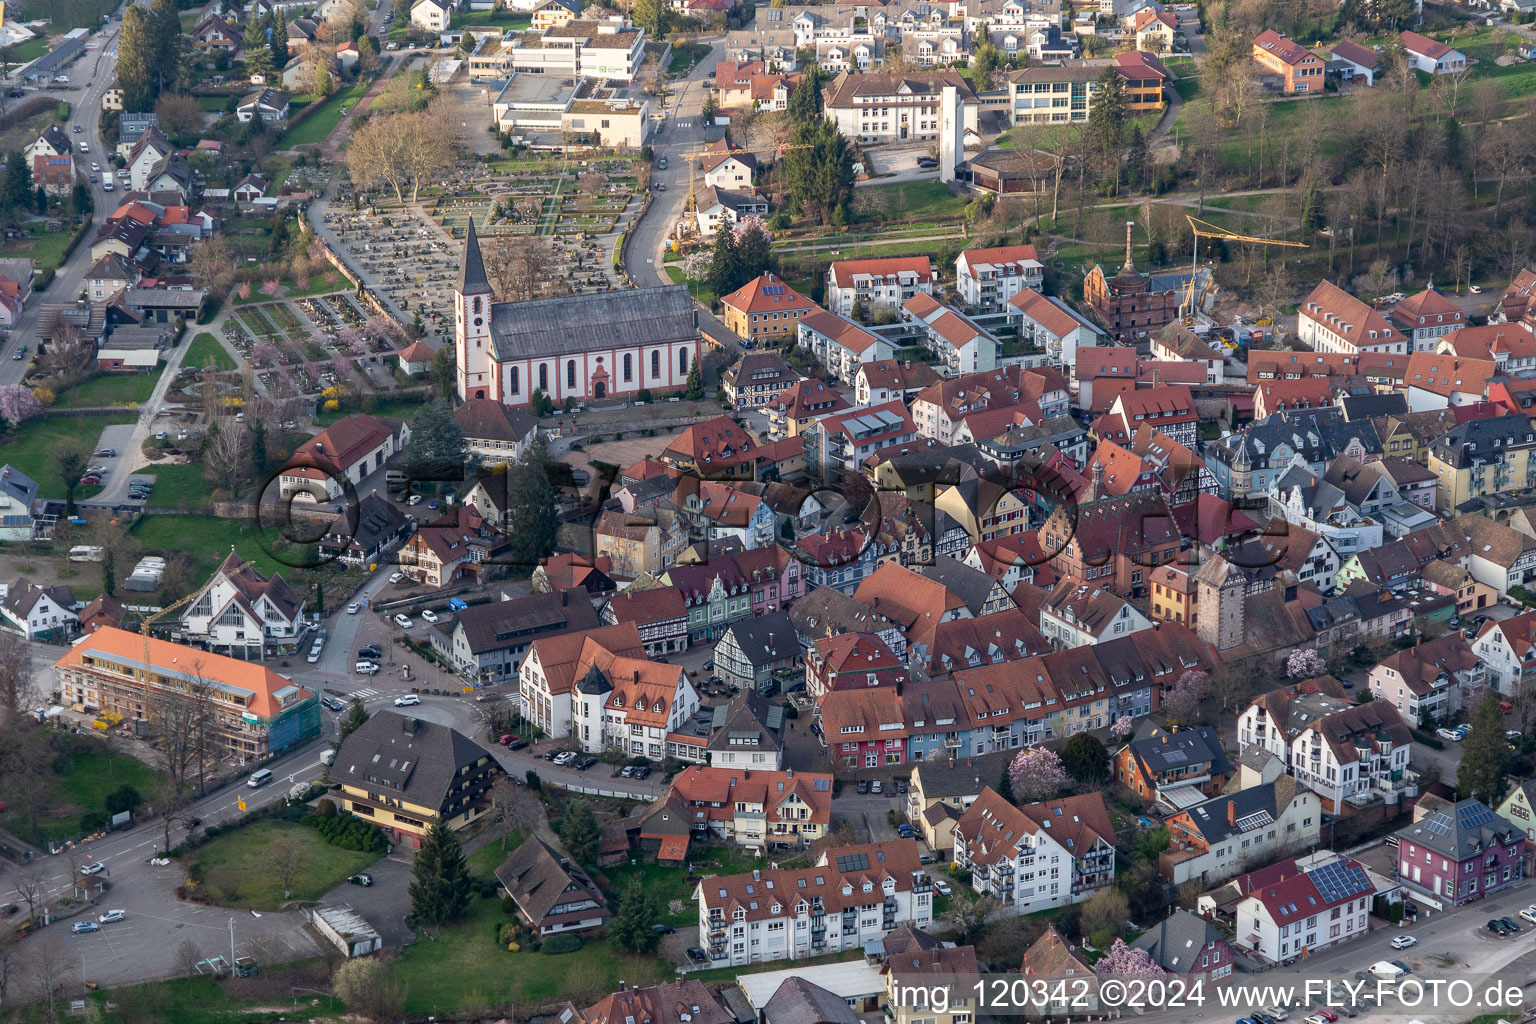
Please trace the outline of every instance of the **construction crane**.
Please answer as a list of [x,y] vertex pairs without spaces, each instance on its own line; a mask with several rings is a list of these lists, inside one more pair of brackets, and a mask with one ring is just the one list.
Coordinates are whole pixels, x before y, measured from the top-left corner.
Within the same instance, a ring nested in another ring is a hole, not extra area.
[[1195,293],[1198,270],[1198,255],[1199,239],[1204,238],[1243,242],[1260,245],[1300,248],[1309,248],[1308,243],[1264,238],[1235,233],[1186,214],[1186,218],[1193,235],[1191,277],[1181,304],[1180,313],[1182,318],[1193,318],[1198,305],[1198,298]]
[[202,591],[196,591],[187,595],[170,605],[142,619],[140,625],[143,652],[143,663],[147,670],[151,662],[150,646],[151,630],[152,624],[192,601]]

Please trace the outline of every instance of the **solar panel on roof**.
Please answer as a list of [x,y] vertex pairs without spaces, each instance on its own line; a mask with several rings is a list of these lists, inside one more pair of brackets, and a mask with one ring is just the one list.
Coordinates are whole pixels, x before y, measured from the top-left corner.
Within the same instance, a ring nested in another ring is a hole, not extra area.
[[860,852],[855,854],[841,855],[837,857],[837,865],[839,872],[846,873],[856,871],[869,870],[869,862],[867,853]]
[[1187,754],[1182,750],[1175,749],[1164,751],[1162,755],[1164,761],[1169,764],[1180,764],[1187,761]]

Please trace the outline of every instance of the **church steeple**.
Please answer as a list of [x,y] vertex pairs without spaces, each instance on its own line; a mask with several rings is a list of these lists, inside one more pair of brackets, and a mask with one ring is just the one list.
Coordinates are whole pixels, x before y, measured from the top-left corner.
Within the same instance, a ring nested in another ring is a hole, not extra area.
[[456,287],[457,293],[466,295],[490,294],[492,290],[488,281],[472,217],[468,224],[464,251]]

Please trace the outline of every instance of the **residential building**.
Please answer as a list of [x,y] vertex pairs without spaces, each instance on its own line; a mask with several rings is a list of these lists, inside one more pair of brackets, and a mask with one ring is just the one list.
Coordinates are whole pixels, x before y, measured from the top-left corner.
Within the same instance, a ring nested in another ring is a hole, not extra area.
[[343,506],[342,512],[333,519],[317,545],[320,557],[362,570],[370,565],[385,564],[388,556],[404,542],[414,527],[414,523],[398,506],[373,491],[356,503]]
[[760,407],[768,416],[770,435],[780,438],[798,438],[809,430],[817,419],[849,410],[850,406],[840,393],[820,380],[804,379],[782,389],[771,399]]
[[1303,953],[1309,955],[1367,934],[1371,900],[1376,888],[1364,866],[1344,856],[1334,861],[1257,888],[1237,903],[1234,920],[1236,948],[1261,963],[1279,964]]
[[488,811],[488,791],[501,770],[486,748],[454,729],[391,711],[378,711],[345,737],[331,767],[332,778],[341,783],[341,810],[378,825],[394,843],[418,849],[427,830],[435,824],[458,831]]
[[1399,881],[1412,890],[1426,893],[1453,907],[1519,884],[1523,878],[1526,832],[1493,812],[1479,800],[1468,798],[1444,808],[1436,808],[1397,833],[1396,872]]
[[905,406],[899,400],[877,406],[855,409],[818,419],[805,435],[807,465],[815,465],[822,480],[829,480],[859,473],[864,460],[878,450],[916,440],[917,430]]
[[410,425],[402,420],[355,413],[337,421],[298,446],[278,474],[282,498],[303,502],[330,503],[343,496],[346,481],[356,486],[406,447],[410,437]]
[[1160,806],[1177,810],[1216,796],[1222,791],[1233,771],[1216,731],[1208,728],[1164,728],[1144,719],[1131,740],[1110,758],[1115,780],[1147,800],[1155,800]]
[[779,611],[767,615],[739,621],[730,626],[715,647],[714,658],[717,672],[729,683],[766,695],[772,695],[786,691],[804,678],[803,653],[787,612]]
[[813,867],[801,869],[767,869],[706,879],[697,884],[693,894],[699,910],[698,943],[718,966],[736,966],[783,959],[799,960],[849,950],[863,951],[865,945],[904,924],[925,927],[933,918],[933,887],[919,862],[917,844],[911,839],[867,845],[834,848],[822,852]]
[[657,509],[654,515],[608,510],[601,514],[594,529],[594,548],[596,556],[610,559],[613,574],[620,579],[633,579],[644,574],[654,575],[668,570],[688,544],[687,522],[681,514],[673,510]]
[[751,191],[735,191],[714,187],[701,189],[696,198],[695,218],[700,235],[708,237],[713,235],[723,228],[733,228],[749,217],[766,217],[769,210],[768,202]]
[[1011,913],[1027,913],[1087,901],[1095,892],[1113,885],[1115,833],[1101,792],[1015,807],[988,786],[954,826],[954,864],[971,874],[973,890],[998,900]]
[[0,596],[0,622],[26,639],[62,641],[77,631],[80,624],[75,609],[77,602],[69,586],[40,587],[22,576]]
[[179,700],[190,690],[205,697],[210,716],[206,740],[217,755],[257,762],[306,742],[320,735],[321,717],[317,695],[262,664],[240,660],[105,625],[86,635],[54,662],[54,675],[62,700],[122,716],[126,721],[146,721],[152,734],[160,724],[161,710],[172,697]]
[[530,446],[538,430],[537,420],[526,412],[489,399],[471,398],[453,411],[454,420],[463,434],[469,454],[478,457],[483,464],[514,463],[520,461]]
[[485,686],[516,679],[524,656],[535,639],[596,628],[600,622],[585,588],[577,587],[559,592],[530,594],[522,597],[474,605],[457,612],[444,628],[432,630],[432,646],[456,667],[462,678]]
[[[266,123],[280,123],[288,120],[290,107],[290,96],[285,92],[269,88],[262,88],[248,95],[237,105],[236,112],[237,119],[242,123],[248,123],[257,118]],[[437,2],[437,0],[420,0],[428,4]]]
[[528,837],[496,870],[495,875],[516,906],[519,918],[543,937],[565,932],[591,932],[603,928],[613,916],[599,888],[580,867],[536,835]]
[[1007,299],[1006,311],[1010,314],[1009,321],[1017,330],[1021,339],[1029,341],[1044,351],[1049,364],[1066,369],[1076,366],[1078,349],[1096,345],[1103,335],[1101,330],[1058,299],[1045,296],[1035,289],[1027,287]]
[[[974,986],[982,982],[974,946],[943,942],[909,927],[901,927],[884,939],[884,971],[887,980],[886,1007],[894,1024],[966,1024],[975,1019],[975,1009],[981,999]],[[902,946],[903,936],[913,936],[917,940]]]
[[1373,701],[1327,714],[1306,723],[1291,742],[1287,760],[1293,776],[1320,795],[1324,811],[1336,815],[1347,813],[1353,808],[1380,801],[1396,805],[1402,795],[1415,796],[1417,776],[1408,771],[1412,736],[1398,713],[1383,702]]
[[[895,350],[891,342],[863,329],[843,315],[817,310],[802,317],[798,323],[797,345],[810,350],[819,362],[838,380],[846,384],[852,384],[863,366],[876,362],[890,363]],[[850,311],[854,301],[845,290],[841,298],[849,298],[845,304],[835,299],[834,305],[843,304]]]
[[[961,759],[914,761],[903,812],[907,820],[923,831],[925,841],[935,853],[953,849],[953,827],[968,808],[1001,777],[1016,752],[1001,751],[996,753]],[[951,718],[940,724],[954,726],[955,720]]]
[[1155,965],[1172,975],[1199,977],[1209,981],[1218,981],[1231,975],[1234,968],[1233,950],[1223,935],[1212,923],[1184,909],[1175,909],[1166,919],[1146,930],[1129,945],[1133,948],[1145,951]]
[[907,300],[902,307],[906,318],[924,332],[924,344],[938,357],[944,372],[951,376],[962,375],[995,369],[1002,344],[994,335],[980,327],[975,321],[933,298],[931,294],[918,294]]
[[1526,415],[1504,415],[1470,420],[1453,427],[1428,448],[1426,466],[1436,479],[1435,507],[1452,513],[1472,499],[1500,492],[1536,486],[1536,458],[1531,457],[1536,445],[1536,431]]
[[1295,410],[1277,413],[1205,445],[1205,462],[1217,480],[1220,496],[1231,501],[1248,494],[1267,494],[1299,459],[1315,475],[1321,476],[1333,460],[1343,454],[1363,463],[1382,456],[1381,440],[1372,421],[1347,421],[1337,408]]
[[1318,352],[1355,355],[1366,352],[1403,355],[1411,349],[1409,339],[1380,312],[1328,281],[1321,281],[1302,303],[1298,315],[1298,338]]
[[1445,44],[1428,38],[1415,32],[1405,30],[1400,33],[1400,39],[1410,64],[1416,70],[1431,75],[1455,74],[1468,68],[1466,54]]
[[[699,696],[681,667],[650,661],[642,652],[639,657],[614,652],[592,638],[602,630],[590,632],[574,663],[574,679],[570,693],[571,721],[569,735],[587,753],[617,752],[659,761],[665,754],[666,735],[677,730],[698,711]],[[524,679],[524,690],[540,691],[541,687]]]
[[491,552],[497,540],[490,526],[474,505],[464,505],[435,520],[422,524],[407,540],[400,550],[397,562],[400,571],[414,582],[441,589],[472,579],[478,579],[487,564],[496,564]]
[[297,652],[300,638],[308,627],[302,613],[305,600],[278,574],[269,579],[232,550],[206,584],[198,591],[178,618],[179,633],[187,640],[212,650],[240,657],[261,659],[270,655]]
[[1366,86],[1374,85],[1380,69],[1380,55],[1370,48],[1348,40],[1335,43],[1329,65],[1330,71],[1337,65],[1341,79],[1352,82],[1363,81]]
[[1303,94],[1323,91],[1326,63],[1317,55],[1294,41],[1284,37],[1272,30],[1266,30],[1253,40],[1252,55],[1253,61],[1278,80],[1278,91],[1288,94]]
[[[1075,945],[1068,942],[1051,923],[1046,923],[1044,934],[1027,949],[1021,960],[1020,973],[1030,985],[1043,984],[1047,999],[1042,1001],[1041,1010],[1048,1010],[1053,1018],[1075,1012],[1093,1012],[1099,1009],[1094,970]],[[1080,984],[1084,997],[1079,998],[1076,992]],[[1066,982],[1060,989],[1056,988],[1056,981]]]
[[825,836],[829,832],[832,804],[833,777],[828,774],[774,770],[766,766],[770,755],[762,752],[763,768],[690,765],[674,777],[660,802],[677,804],[689,823],[690,831],[700,838],[713,837],[759,850],[802,847]]
[[1061,579],[1042,604],[1040,610],[1040,631],[1056,649],[1067,649],[1092,644],[1152,627],[1152,620],[1118,595],[1069,576]]
[[[967,128],[975,131],[978,113],[978,100],[969,82],[955,71],[928,71],[910,74],[854,73],[844,70],[827,87],[825,118],[835,123],[844,136],[865,144],[906,141],[941,140],[947,131],[957,134]],[[826,54],[835,62],[847,60],[863,43],[850,48],[833,43],[828,49],[840,51]],[[956,111],[946,116],[943,100],[946,88],[954,90]],[[959,124],[946,125],[947,116],[957,117]],[[869,59],[873,59],[877,49],[870,47]]]
[[413,26],[431,34],[440,34],[449,31],[452,15],[457,5],[451,0],[416,0],[410,10],[410,21]]
[[1527,685],[1536,679],[1536,611],[1526,611],[1502,621],[1487,620],[1482,624],[1472,645],[1473,652],[1485,663],[1487,684],[1502,695],[1517,696],[1524,692]]
[[1396,709],[1406,724],[1417,729],[1422,722],[1448,722],[1462,708],[1466,695],[1486,682],[1486,667],[1459,633],[1452,632],[1441,637],[1392,654],[1370,671],[1369,686],[1376,698]]
[[549,736],[562,738],[571,735],[574,718],[573,696],[577,683],[593,664],[614,659],[638,660],[648,656],[635,623],[628,622],[604,626],[594,630],[538,639],[533,642],[519,670],[519,692],[522,703],[522,715]]
[[647,656],[652,658],[685,651],[689,646],[688,611],[681,592],[677,588],[663,586],[641,590],[627,589],[610,597],[602,608],[601,619],[605,626],[631,622],[636,626]]
[[[935,276],[931,261],[925,256],[845,260],[830,262],[827,273],[827,305],[831,312],[847,317],[853,315],[856,303],[867,316],[883,305],[893,311],[917,294],[933,295]],[[889,359],[891,352],[886,352],[870,359]]]
[[[700,158],[703,180],[707,186],[739,190],[751,189],[757,163],[753,153],[739,150],[726,139],[722,139],[706,148]],[[730,86],[730,75],[721,75],[725,70],[733,66],[733,62],[717,62],[716,89],[727,90]],[[750,86],[751,77],[750,73],[742,86]],[[749,62],[760,69],[762,62]]]
[[739,361],[720,375],[720,386],[734,410],[758,409],[769,403],[774,397],[802,379],[801,374],[788,365],[777,351],[746,351]]
[[1461,308],[1431,286],[1396,303],[1386,315],[1410,340],[1412,352],[1435,352],[1440,339],[1467,326],[1465,316]]
[[798,338],[798,321],[804,316],[820,309],[816,304],[770,273],[760,276],[721,298],[724,322],[733,333],[752,344],[777,346],[786,338]]
[[1005,312],[1008,301],[1025,289],[1039,289],[1042,285],[1044,268],[1032,244],[985,249],[970,249],[962,252],[956,260],[956,286],[961,302],[974,313]]
[[680,1019],[686,1013],[691,1024],[733,1024],[734,1018],[710,989],[698,980],[686,979],[646,987],[621,985],[620,991],[609,995],[582,1011],[569,1002],[558,1013],[562,1024],[615,1024],[630,1021],[644,1021],[669,1024]]
[[1240,774],[1228,783],[1227,793],[1169,816],[1164,822],[1171,832],[1170,847],[1159,858],[1159,870],[1165,880],[1178,886],[1193,879],[1208,887],[1242,872],[1247,866],[1265,863],[1289,852],[1303,849],[1318,842],[1322,813],[1318,796],[1287,775],[1266,783],[1250,785]]
[[31,164],[31,175],[36,187],[41,187],[48,195],[59,196],[69,195],[75,183],[75,171],[72,155],[50,156],[39,155],[33,158]]

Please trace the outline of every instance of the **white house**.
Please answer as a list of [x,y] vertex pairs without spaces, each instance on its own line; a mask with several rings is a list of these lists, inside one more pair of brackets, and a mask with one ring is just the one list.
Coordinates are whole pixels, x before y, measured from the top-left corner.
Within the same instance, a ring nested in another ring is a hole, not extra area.
[[705,879],[696,885],[693,895],[698,907],[698,943],[716,966],[736,966],[783,959],[800,960],[849,950],[862,952],[867,943],[878,940],[899,925],[927,926],[933,919],[933,887],[920,862],[916,841],[906,839],[823,851],[813,867],[797,869],[766,869]]
[[236,112],[238,120],[242,123],[247,123],[259,116],[262,121],[270,123],[282,122],[288,119],[290,107],[290,99],[287,93],[269,88],[264,88],[252,93],[240,102]]
[[863,364],[893,359],[895,349],[890,341],[865,330],[843,316],[819,310],[800,318],[797,327],[797,345],[809,350],[834,377],[851,386]]
[[683,667],[656,662],[645,657],[594,658],[577,679],[572,701],[572,736],[589,754],[616,750],[630,756],[659,760],[665,756],[667,734],[681,728],[698,710],[700,700]]
[[704,152],[700,159],[705,186],[739,190],[751,188],[756,164],[755,158],[751,153],[731,149],[728,142],[722,139]]
[[1086,901],[1096,892],[1113,884],[1115,834],[1101,792],[1016,807],[988,786],[954,826],[954,864],[970,873],[974,890],[999,900],[1010,912],[1025,913]]
[[179,626],[186,638],[215,652],[248,658],[264,658],[268,645],[292,646],[306,629],[303,613],[304,599],[278,574],[269,579],[232,550],[210,579],[197,593],[180,617]]
[[1395,710],[1379,702],[1373,701],[1341,710],[1308,723],[1291,741],[1288,762],[1293,775],[1322,798],[1325,813],[1342,814],[1345,803],[1362,806],[1379,800],[1394,805],[1414,781],[1407,775],[1412,735]]
[[448,31],[454,6],[451,0],[418,0],[410,9],[411,25],[431,33],[440,33]]
[[69,587],[41,588],[22,577],[10,586],[0,600],[0,620],[7,628],[19,633],[29,640],[44,637],[60,638],[76,631],[79,625],[78,617],[73,609],[75,600]]
[[1069,576],[1061,580],[1040,606],[1040,630],[1056,648],[1065,649],[1101,643],[1152,627],[1152,620],[1118,595]]
[[39,485],[25,474],[9,465],[0,467],[0,540],[31,540],[34,533],[33,506],[38,496]]
[[962,303],[977,313],[1003,312],[1009,299],[1024,289],[1039,289],[1043,281],[1043,267],[1032,244],[982,249],[965,250],[956,260],[956,287]]
[[355,414],[338,421],[300,445],[279,474],[280,492],[284,499],[322,502],[335,500],[344,493],[343,478],[359,486],[365,477],[380,468],[409,443],[410,427],[405,421],[372,416],[367,414]]
[[1305,299],[1298,310],[1298,338],[1317,352],[1351,355],[1367,352],[1401,355],[1409,351],[1409,340],[1378,311],[1329,281],[1321,281]]
[[1467,326],[1465,315],[1460,307],[1431,286],[1422,291],[1397,302],[1389,312],[1387,317],[1410,338],[1413,352],[1436,352],[1438,340]]
[[1015,293],[1008,301],[1009,322],[1019,333],[1020,340],[1027,340],[1043,350],[1049,363],[1059,367],[1075,368],[1077,349],[1098,346],[1104,336],[1102,330],[1072,310],[1059,300],[1045,296],[1037,290],[1030,288]]
[[700,235],[712,237],[722,226],[729,227],[737,225],[742,219],[753,216],[767,216],[769,206],[765,200],[749,192],[736,192],[713,186],[701,191],[697,197],[696,210],[697,227]]
[[1369,672],[1369,685],[1377,700],[1393,706],[1409,726],[1417,727],[1422,720],[1446,721],[1462,707],[1466,695],[1486,682],[1486,667],[1459,633],[1452,632],[1439,638],[1392,654]]
[[1238,902],[1234,914],[1234,947],[1262,962],[1276,964],[1305,952],[1311,954],[1368,933],[1369,906],[1376,889],[1366,869],[1356,861],[1343,857],[1259,887]]
[[1410,31],[1402,31],[1400,38],[1409,61],[1415,70],[1433,75],[1452,74],[1465,70],[1467,66],[1466,54],[1447,45]]
[[995,369],[1001,345],[999,340],[972,320],[928,294],[917,294],[905,301],[902,308],[907,320],[924,329],[925,345],[938,356],[947,375],[954,376]]
[[1503,695],[1515,695],[1531,680],[1536,678],[1536,611],[1528,611],[1500,622],[1486,621],[1472,644],[1472,649],[1485,665],[1488,685]]
[[1165,822],[1171,833],[1170,850],[1162,856],[1164,878],[1177,886],[1194,879],[1206,887],[1318,841],[1322,811],[1319,797],[1285,774],[1267,783],[1242,787],[1247,781],[1242,774],[1227,784],[1228,792],[1169,817]]
[[894,311],[917,293],[932,295],[935,277],[931,261],[925,256],[836,261],[830,264],[827,273],[827,306],[833,313],[850,316],[856,303],[867,313],[882,305]]

